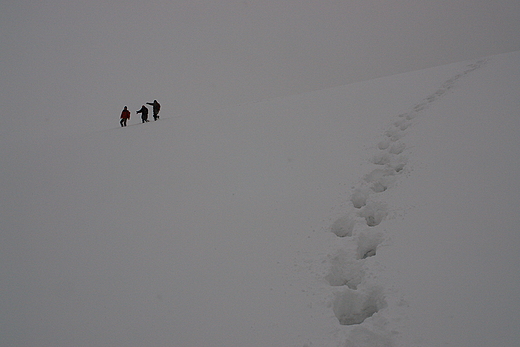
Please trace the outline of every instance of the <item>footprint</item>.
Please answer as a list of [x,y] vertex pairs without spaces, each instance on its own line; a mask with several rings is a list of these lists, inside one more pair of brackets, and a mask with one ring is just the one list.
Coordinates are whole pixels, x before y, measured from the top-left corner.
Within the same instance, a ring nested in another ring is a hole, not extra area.
[[410,123],[403,123],[400,127],[399,129],[402,131],[405,131],[410,125]]
[[336,220],[331,227],[331,230],[336,236],[341,237],[352,236],[352,234],[355,224],[355,220],[348,215],[346,215]]
[[371,227],[379,225],[382,221],[388,214],[387,209],[384,203],[378,202],[370,202],[360,211],[359,215],[364,218],[365,218],[367,225]]
[[388,148],[389,147],[391,142],[390,139],[385,139],[380,142],[379,141],[378,147],[380,150],[384,150]]
[[392,145],[389,150],[389,153],[398,155],[402,153],[406,147],[407,146],[403,143],[401,142],[397,142],[393,144]]
[[363,323],[367,318],[371,317],[380,310],[386,307],[387,305],[385,301],[382,288],[378,287],[374,287],[369,290],[368,293],[362,293],[351,289],[347,289],[343,292],[337,294],[333,302],[333,310],[338,320],[341,325],[354,325]]
[[436,95],[440,97],[445,94],[448,90],[450,88],[440,88],[435,92],[435,96]]
[[[385,153],[379,153],[373,156],[371,162],[376,165],[385,166],[385,167],[394,171],[394,173],[399,173],[406,165],[408,160],[406,156],[403,156],[392,153],[388,153],[384,152]],[[393,147],[392,151],[396,152],[403,151],[406,147],[403,145],[397,145]]]
[[375,155],[373,157],[371,161],[373,164],[378,165],[385,165],[391,162],[391,156],[390,154],[386,152],[381,152],[383,153],[378,153]]
[[400,139],[404,136],[404,133],[398,129],[395,129],[391,130],[387,130],[385,133],[385,134],[392,142],[396,141]]
[[366,205],[369,194],[369,192],[365,189],[356,189],[352,194],[350,200],[355,208],[359,209]]
[[379,233],[369,232],[365,232],[358,235],[357,246],[357,259],[365,259],[376,255],[377,247],[382,243],[383,239],[383,234]]
[[406,118],[407,120],[411,120],[417,117],[417,113],[413,112],[411,113],[406,114]]
[[358,285],[362,282],[365,275],[365,272],[363,268],[363,261],[355,260],[351,260],[347,252],[341,250],[330,260],[331,266],[328,273],[325,278],[331,286],[346,286],[351,289],[357,289]]
[[396,173],[400,173],[404,168],[406,164],[406,160],[401,160],[403,161],[397,162],[391,166],[396,172]]
[[426,100],[429,104],[430,103],[435,101],[438,97],[438,95],[434,94],[431,95],[426,98]]
[[[395,177],[392,176],[397,172],[392,168],[387,169],[377,169],[373,170],[370,174],[365,175],[364,179],[370,186],[373,192],[378,193],[385,191],[395,182]],[[365,204],[366,206],[366,201]]]
[[413,109],[415,112],[419,112],[427,108],[428,104],[427,100],[426,102],[423,102],[415,106]]

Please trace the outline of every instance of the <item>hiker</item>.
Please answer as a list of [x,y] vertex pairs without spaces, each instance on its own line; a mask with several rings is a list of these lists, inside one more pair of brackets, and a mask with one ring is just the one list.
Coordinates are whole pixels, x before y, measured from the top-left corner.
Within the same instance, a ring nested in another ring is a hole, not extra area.
[[142,123],[149,122],[148,119],[148,109],[144,106],[146,105],[142,105],[142,108],[138,111],[136,111],[137,115],[138,113],[142,113],[141,114]]
[[128,111],[127,106],[124,106],[124,108],[121,114],[121,122],[120,120],[121,127],[126,127],[127,125],[127,121],[130,117],[130,111]]
[[153,116],[155,121],[160,118],[159,117],[160,105],[155,99],[153,103],[145,103],[152,106],[153,110]]

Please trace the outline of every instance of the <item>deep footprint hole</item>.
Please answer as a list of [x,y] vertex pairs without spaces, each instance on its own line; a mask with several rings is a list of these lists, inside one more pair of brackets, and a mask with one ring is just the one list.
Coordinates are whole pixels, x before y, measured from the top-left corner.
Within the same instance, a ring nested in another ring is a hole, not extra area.
[[375,256],[377,251],[378,246],[383,242],[383,236],[381,233],[373,232],[366,232],[362,233],[358,236],[357,245],[357,259],[365,259],[369,257]]
[[368,293],[361,293],[355,290],[347,289],[343,292],[337,294],[333,304],[333,310],[338,320],[341,325],[354,325],[363,323],[366,319],[371,317],[380,310],[386,306],[382,288],[376,287],[371,289]]
[[352,260],[347,252],[343,251],[339,251],[330,261],[331,267],[330,265],[329,273],[325,276],[325,280],[332,286],[346,286],[351,289],[356,289],[364,279],[365,273],[363,266],[363,261],[356,260]]
[[379,225],[388,214],[386,206],[382,203],[378,202],[373,202],[368,204],[361,210],[359,214],[361,217],[365,218],[367,226],[373,227]]

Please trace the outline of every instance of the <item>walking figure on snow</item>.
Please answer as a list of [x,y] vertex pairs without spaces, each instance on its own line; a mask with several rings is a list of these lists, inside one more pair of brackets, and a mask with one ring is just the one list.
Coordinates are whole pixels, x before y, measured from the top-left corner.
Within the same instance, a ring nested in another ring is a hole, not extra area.
[[141,113],[141,115],[142,123],[149,122],[148,119],[148,109],[144,106],[146,105],[142,105],[142,108],[138,111],[135,112],[137,113]]
[[155,99],[153,103],[145,103],[152,106],[153,110],[153,116],[155,121],[160,118],[159,117],[160,105]]
[[127,126],[127,121],[130,117],[130,112],[127,108],[127,106],[124,106],[124,108],[121,114],[121,122],[120,120],[121,127]]

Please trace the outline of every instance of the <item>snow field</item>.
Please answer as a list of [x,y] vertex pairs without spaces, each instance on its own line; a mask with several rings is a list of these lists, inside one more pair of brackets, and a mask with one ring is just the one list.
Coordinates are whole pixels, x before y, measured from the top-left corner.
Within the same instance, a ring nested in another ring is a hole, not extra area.
[[187,115],[163,116],[161,121],[120,128],[115,117],[113,129],[72,136],[44,129],[38,138],[0,138],[2,190],[7,198],[1,210],[0,256],[2,287],[0,344],[12,346],[204,346],[387,347],[456,345],[461,346],[515,346],[518,339],[516,290],[520,282],[515,266],[518,260],[518,170],[519,88],[519,52],[470,63],[459,63],[280,99]]

